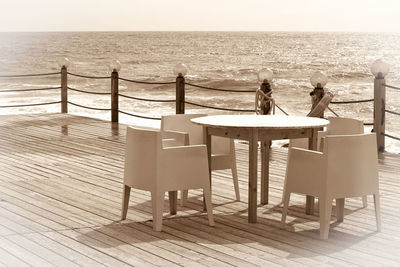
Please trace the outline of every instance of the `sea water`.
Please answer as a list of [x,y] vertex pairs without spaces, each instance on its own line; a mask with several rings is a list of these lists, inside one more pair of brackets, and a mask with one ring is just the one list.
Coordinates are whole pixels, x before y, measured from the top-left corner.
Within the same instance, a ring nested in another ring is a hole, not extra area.
[[[270,68],[274,71],[273,96],[277,104],[291,115],[306,115],[311,107],[309,93],[313,90],[308,78],[316,71],[323,71],[328,77],[328,83],[324,89],[334,94],[334,101],[373,99],[373,77],[370,71],[370,64],[377,59],[382,59],[390,64],[391,68],[386,78],[387,84],[400,86],[400,34],[378,33],[320,33],[298,32],[48,32],[44,33],[0,33],[0,75],[60,72],[59,59],[66,57],[71,61],[68,72],[92,76],[110,76],[109,64],[115,59],[121,62],[120,77],[130,79],[152,82],[174,82],[175,78],[172,69],[178,63],[185,63],[190,69],[185,81],[210,87],[239,90],[258,89],[257,73],[261,68]],[[186,86],[186,100],[197,103],[219,107],[241,109],[254,109],[254,93],[237,93],[212,91]],[[120,93],[137,97],[159,99],[175,99],[175,85],[156,85],[136,84],[120,81]],[[174,103],[159,103],[130,100],[120,96],[120,109],[126,112],[155,117],[176,112]],[[59,90],[13,93],[0,93],[0,105],[8,105],[60,101]],[[60,75],[31,78],[0,78],[0,90],[60,86]],[[373,122],[373,102],[347,105],[329,105],[340,116],[360,119],[366,122]],[[110,93],[110,79],[95,80],[68,76],[68,85],[76,89]],[[69,91],[69,100],[77,104],[100,108],[110,108],[110,96],[90,95]],[[0,108],[0,114],[9,114],[31,112],[60,112],[60,104],[22,108]],[[400,91],[386,88],[386,108],[395,112],[400,112]],[[400,138],[400,117],[392,114],[386,114],[386,133]],[[84,109],[69,105],[69,113],[110,119],[109,112]],[[157,126],[159,121],[133,118],[120,113],[120,122]],[[386,137],[386,150],[400,153],[400,142]],[[186,113],[225,113],[217,111],[186,105]],[[329,111],[325,116],[334,116]]]

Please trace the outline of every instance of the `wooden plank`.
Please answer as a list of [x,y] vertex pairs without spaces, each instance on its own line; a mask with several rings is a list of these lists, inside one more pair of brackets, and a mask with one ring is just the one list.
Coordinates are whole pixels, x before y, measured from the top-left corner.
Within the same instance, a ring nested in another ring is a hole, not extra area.
[[[399,265],[400,231],[398,207],[400,203],[400,185],[398,177],[400,166],[400,156],[385,152],[379,163],[383,231],[377,234],[371,197],[368,208],[362,209],[361,199],[346,199],[344,223],[335,223],[335,214],[331,219],[331,233],[327,242],[318,239],[318,217],[304,214],[304,198],[298,194],[293,196],[288,216],[289,224],[282,228],[280,223],[281,207],[276,206],[281,200],[287,154],[287,150],[273,147],[270,154],[270,204],[258,207],[258,224],[248,224],[247,217],[249,197],[248,178],[248,161],[249,151],[247,142],[236,142],[239,183],[243,202],[236,202],[229,170],[213,171],[213,199],[216,228],[208,227],[206,214],[202,210],[202,190],[190,190],[187,206],[178,208],[177,215],[164,214],[164,231],[160,233],[152,230],[150,197],[148,192],[133,189],[133,196],[129,204],[128,220],[119,224],[122,194],[122,176],[126,125],[113,126],[108,122],[65,114],[9,115],[0,120],[0,200],[0,236],[6,248],[0,247],[0,265],[24,265],[29,258],[39,265],[73,262],[80,265],[106,265],[111,266],[136,265],[173,265],[218,266],[265,265],[366,265],[370,264]],[[68,126],[68,135],[63,129],[63,125]],[[253,154],[260,153],[257,149],[253,149]],[[165,201],[165,212],[169,205]],[[257,175],[262,171],[258,167]]]

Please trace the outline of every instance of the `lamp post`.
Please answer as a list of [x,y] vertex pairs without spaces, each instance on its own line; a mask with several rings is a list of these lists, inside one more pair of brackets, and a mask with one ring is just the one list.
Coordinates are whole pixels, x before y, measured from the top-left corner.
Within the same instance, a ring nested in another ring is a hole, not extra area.
[[258,73],[258,81],[261,82],[260,88],[257,90],[256,95],[256,112],[257,114],[266,115],[271,114],[272,109],[272,93],[271,84],[273,77],[273,72],[272,70],[267,68],[262,68]]
[[385,97],[385,77],[390,70],[390,66],[386,63],[380,59],[378,59],[372,63],[371,67],[371,71],[375,78],[374,79],[374,126],[373,130],[376,134],[378,150],[378,152],[383,152],[385,148]]
[[121,68],[121,64],[118,60],[114,60],[110,63],[109,68],[112,73],[111,74],[111,121],[114,122],[118,122],[119,120],[119,102],[118,98],[119,90],[119,86],[118,82],[119,78],[119,72]]
[[173,72],[176,76],[176,114],[184,114],[185,112],[185,80],[184,76],[187,74],[188,70],[187,66],[183,63],[179,63],[173,68]]
[[[317,71],[311,76],[310,81],[314,89],[310,94],[312,103],[312,107],[311,110],[313,110],[324,96],[324,87],[327,83],[328,82],[327,77],[325,74],[320,71]],[[322,113],[320,117],[322,118],[324,117],[323,112]]]
[[58,63],[61,69],[61,113],[68,113],[68,96],[67,69],[70,64],[71,63],[69,59],[65,57],[58,60]]

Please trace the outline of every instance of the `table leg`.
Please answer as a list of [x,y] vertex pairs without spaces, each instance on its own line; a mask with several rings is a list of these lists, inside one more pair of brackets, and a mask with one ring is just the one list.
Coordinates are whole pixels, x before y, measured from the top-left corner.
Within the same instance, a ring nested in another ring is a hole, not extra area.
[[[317,150],[318,138],[318,130],[320,130],[316,128],[312,130],[312,134],[309,138],[309,150],[313,150],[315,151]],[[314,206],[315,198],[312,196],[307,196],[306,199],[306,214],[311,215],[314,213]]]
[[257,129],[251,129],[249,136],[249,172],[248,195],[248,223],[257,223],[257,171],[258,137],[258,133]]
[[270,141],[262,141],[261,144],[261,204],[268,204],[269,198],[269,163],[270,145]]
[[[210,135],[209,134],[208,127],[203,127],[203,142],[206,144],[207,148],[208,163],[209,169],[210,190],[210,195],[211,193],[211,188],[212,182],[211,177],[212,173],[211,164],[211,155],[212,144],[211,140],[212,136]],[[203,197],[203,210],[206,211],[206,207],[204,195]]]
[[175,215],[177,212],[177,191],[170,191],[168,192],[169,196],[169,201],[170,213],[171,215]]

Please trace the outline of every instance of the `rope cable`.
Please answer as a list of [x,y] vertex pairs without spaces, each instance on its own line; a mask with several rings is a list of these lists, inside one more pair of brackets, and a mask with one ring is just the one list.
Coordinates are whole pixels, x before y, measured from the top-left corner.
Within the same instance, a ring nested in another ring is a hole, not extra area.
[[61,89],[61,87],[50,87],[48,88],[40,88],[24,89],[16,89],[4,90],[0,90],[0,93],[7,92],[16,92],[33,91],[50,90]]
[[70,90],[79,92],[84,93],[90,94],[105,95],[109,95],[112,93],[105,92],[101,92],[87,91],[74,88],[72,88],[68,86],[67,88]]
[[394,139],[398,141],[400,141],[400,138],[387,134],[383,134],[382,132],[382,136],[383,135],[390,138]]
[[373,99],[366,99],[364,100],[357,100],[341,101],[332,101],[329,103],[334,104],[348,104],[357,103],[372,102],[375,100]]
[[117,94],[120,96],[131,99],[138,100],[153,102],[176,102],[176,100],[172,99],[167,100],[155,99],[140,98],[126,95],[122,94]]
[[8,78],[25,77],[30,77],[43,76],[47,76],[59,74],[62,72],[55,72],[53,73],[48,73],[36,74],[32,74],[16,75],[0,75],[0,78]]
[[43,105],[58,104],[62,102],[60,101],[56,101],[58,102],[50,102],[42,103],[28,104],[16,105],[0,106],[0,108],[7,108],[20,107],[37,106]]
[[253,109],[249,110],[245,109],[234,109],[228,108],[216,107],[200,104],[187,101],[185,101],[185,103],[196,106],[207,108],[218,110],[230,111],[237,112],[254,112],[254,110]]
[[202,86],[190,83],[185,83],[185,85],[187,85],[199,88],[208,90],[221,91],[227,92],[242,93],[246,92],[247,93],[252,92],[250,93],[254,93],[257,91],[255,90],[241,90],[225,89],[214,88],[210,87]]
[[96,79],[109,79],[112,77],[110,76],[95,76],[81,75],[68,72],[66,73],[72,76],[83,78]]
[[400,90],[400,87],[391,86],[389,85],[383,84],[383,86],[393,89],[398,90]]
[[69,104],[83,108],[94,110],[103,111],[111,111],[111,109],[99,108],[95,108],[81,105],[68,101],[66,102]]
[[119,110],[117,111],[119,112],[126,115],[137,117],[147,119],[157,120],[161,120],[161,118],[151,117],[149,117],[141,115],[134,114],[126,112]]
[[385,109],[385,112],[396,115],[400,116],[400,113],[398,112],[396,112],[388,110]]
[[145,84],[162,85],[170,84],[174,84],[177,82],[151,82],[141,81],[129,79],[119,77],[118,79],[121,80],[128,82],[141,84]]

